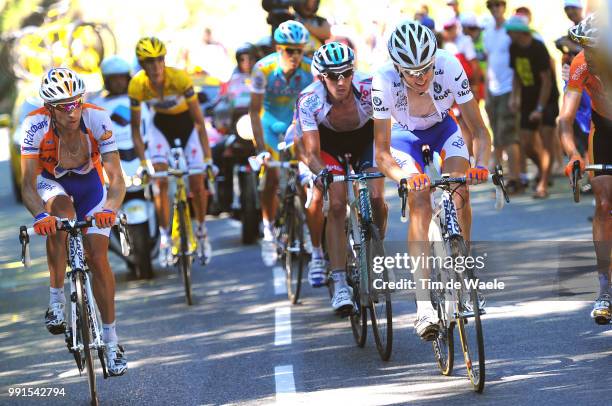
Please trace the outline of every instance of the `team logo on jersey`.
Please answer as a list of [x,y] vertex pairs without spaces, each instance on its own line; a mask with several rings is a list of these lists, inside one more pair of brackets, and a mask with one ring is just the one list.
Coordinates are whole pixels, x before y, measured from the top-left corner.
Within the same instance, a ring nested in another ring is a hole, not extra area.
[[469,85],[468,79],[464,79],[461,85],[462,88],[464,89],[468,89]]
[[[439,101],[445,99],[452,92],[448,89],[446,89],[443,93],[438,95],[434,95],[434,100]],[[441,90],[441,85],[440,87],[440,92]],[[435,91],[435,88],[434,89]]]
[[395,109],[404,111],[407,107],[407,99],[406,95],[402,92],[398,92],[396,101],[395,105]]
[[264,78],[261,76],[255,76],[255,78],[253,80],[253,84],[255,88],[262,88],[264,85]]
[[376,96],[375,95],[372,99],[373,104],[376,106],[380,106],[382,104],[382,100],[378,97]]
[[444,74],[444,70],[442,69],[437,69],[439,70],[434,70],[434,75],[442,75]]
[[393,87],[401,87],[401,82],[393,82]]
[[103,133],[100,139],[103,141],[107,140],[112,137],[113,134],[111,130],[107,129],[106,125],[104,124],[102,124]]
[[24,144],[31,146],[33,145],[34,137],[35,133],[39,130],[43,129],[48,124],[47,119],[36,124],[33,124],[29,129],[25,131],[25,137],[23,141]]
[[442,92],[442,88],[441,85],[436,82],[434,82],[434,92],[436,93],[440,93]]

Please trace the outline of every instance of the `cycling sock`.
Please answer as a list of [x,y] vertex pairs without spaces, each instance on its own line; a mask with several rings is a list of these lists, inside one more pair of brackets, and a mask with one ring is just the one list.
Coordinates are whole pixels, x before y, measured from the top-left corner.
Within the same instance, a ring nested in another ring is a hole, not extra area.
[[49,304],[51,305],[55,303],[61,303],[65,304],[66,300],[64,292],[64,288],[56,288],[50,287],[50,299]]
[[418,302],[417,300],[417,314],[428,311],[434,311],[431,301],[427,300],[428,301],[424,300],[423,301],[419,300]]
[[207,234],[207,230],[206,226],[204,222],[201,222],[195,221],[195,225],[196,233],[197,234],[200,236],[206,236]]
[[274,236],[272,224],[267,220],[265,219],[261,222],[263,222],[263,228],[264,240],[267,241],[272,241],[274,240]]
[[606,274],[600,273],[599,276],[599,281],[600,287],[599,294],[600,296],[604,294],[611,294],[610,284],[609,283],[608,278]]
[[113,323],[107,324],[103,324],[103,341],[108,344],[113,343],[117,344],[116,343],[118,342],[118,338],[116,332],[116,325],[114,321]]
[[324,259],[324,254],[323,250],[321,246],[317,247],[312,246],[312,259],[315,260],[319,260]]
[[334,282],[335,290],[336,290],[342,287],[347,287],[346,274],[345,270],[339,269],[341,270],[334,270],[331,275]]
[[169,229],[164,228],[160,226],[159,228],[160,234],[161,236],[166,238],[167,239],[168,239],[170,234]]

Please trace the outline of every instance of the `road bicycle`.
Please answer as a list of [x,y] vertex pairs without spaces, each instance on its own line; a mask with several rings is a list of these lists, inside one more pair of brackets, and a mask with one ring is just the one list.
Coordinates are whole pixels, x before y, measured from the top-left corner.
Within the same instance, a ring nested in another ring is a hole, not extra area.
[[[169,156],[169,166],[167,170],[155,172],[150,176],[155,179],[166,178],[174,178],[176,186],[173,201],[172,229],[171,233],[173,262],[182,276],[187,304],[192,306],[193,302],[191,272],[194,256],[198,257],[203,265],[206,261],[203,248],[199,245],[192,227],[189,203],[187,197],[187,186],[183,177],[207,173],[209,178],[213,176],[211,168],[201,169],[188,169],[180,139],[175,139],[175,147],[171,149]],[[209,185],[215,182],[209,181]]]
[[[381,358],[386,361],[390,358],[392,349],[393,333],[391,292],[388,288],[389,278],[389,271],[385,267],[380,273],[374,274],[373,265],[374,257],[384,257],[384,247],[380,232],[374,222],[369,191],[367,184],[368,180],[384,178],[384,174],[377,172],[370,172],[352,173],[350,166],[350,154],[344,154],[345,175],[326,174],[321,179],[323,186],[323,209],[326,216],[329,208],[328,188],[334,182],[347,182],[347,196],[348,212],[346,225],[347,249],[346,269],[348,282],[353,290],[353,298],[354,306],[349,316],[351,327],[356,344],[360,347],[364,347],[367,336],[367,315],[369,310],[372,328],[377,350]],[[374,285],[375,278],[382,281],[383,289],[376,289]],[[333,287],[330,281],[329,289],[332,293]]]
[[[431,176],[430,191],[441,190],[440,194],[432,193],[432,205],[433,213],[428,233],[431,255],[435,259],[431,265],[430,281],[436,284],[431,290],[431,300],[439,320],[439,331],[432,344],[435,359],[442,374],[447,376],[452,374],[454,359],[454,330],[456,326],[459,333],[462,350],[469,379],[475,391],[479,393],[483,392],[485,381],[485,359],[484,338],[481,317],[485,312],[485,299],[478,291],[478,279],[475,273],[474,267],[461,265],[470,254],[467,243],[462,236],[453,197],[460,186],[466,184],[466,177],[452,177],[443,174],[441,178],[435,179]],[[496,208],[500,210],[509,199],[505,189],[501,167],[497,166],[494,173],[490,177],[496,188]],[[397,190],[401,200],[401,221],[406,222],[406,206],[409,188],[406,179],[402,179]],[[432,156],[428,145],[424,145],[422,151],[426,174],[435,173],[432,163]],[[454,282],[461,282],[458,287]]]
[[[62,230],[68,233],[68,265],[70,269],[65,275],[70,282],[70,303],[71,309],[69,326],[64,332],[66,344],[69,352],[73,354],[80,375],[85,369],[87,374],[92,405],[98,405],[95,369],[95,354],[97,354],[105,379],[109,377],[106,367],[105,358],[105,344],[102,339],[101,324],[90,280],[90,273],[85,259],[82,235],[82,230],[93,225],[94,221],[91,217],[83,221],[78,221],[74,219],[58,219],[58,230]],[[34,234],[34,229],[20,226],[19,239],[22,248],[21,255],[22,262],[27,269],[31,264],[29,250],[30,234]],[[127,231],[127,219],[124,213],[115,220],[120,230],[122,251],[125,255],[129,255],[130,245],[129,235]]]
[[274,230],[278,256],[285,272],[288,297],[292,304],[296,304],[300,297],[304,266],[308,255],[305,245],[305,234],[304,230],[306,219],[300,194],[299,169],[299,160],[282,161],[268,160],[263,164],[259,163],[255,157],[251,157],[248,162],[254,172],[259,172],[259,192],[265,186],[267,169],[276,168],[280,169],[279,195],[280,203],[274,223]]

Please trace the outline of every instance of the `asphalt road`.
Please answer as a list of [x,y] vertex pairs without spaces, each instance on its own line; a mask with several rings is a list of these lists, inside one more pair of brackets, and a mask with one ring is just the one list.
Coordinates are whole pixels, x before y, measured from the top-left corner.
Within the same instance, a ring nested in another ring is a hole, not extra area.
[[[305,287],[300,305],[290,306],[283,291],[283,279],[261,262],[258,245],[240,246],[239,224],[229,219],[214,219],[208,224],[216,256],[206,269],[197,265],[193,273],[195,305],[186,306],[180,277],[173,270],[158,271],[156,279],[149,282],[126,281],[123,265],[116,258],[112,259],[117,277],[117,320],[119,338],[127,350],[130,371],[123,377],[98,381],[101,404],[113,405],[144,404],[148,405],[287,404],[329,404],[376,405],[390,404],[523,405],[603,405],[612,402],[612,326],[596,326],[588,316],[596,285],[590,237],[590,224],[585,218],[593,212],[589,197],[576,206],[571,200],[565,179],[558,179],[548,201],[535,201],[527,196],[515,199],[501,213],[494,210],[490,190],[479,189],[473,193],[474,220],[473,239],[488,242],[482,249],[491,251],[487,277],[506,281],[506,290],[488,295],[488,313],[483,318],[487,363],[487,383],[483,394],[472,393],[459,351],[456,355],[456,367],[452,378],[439,375],[430,345],[420,341],[412,329],[416,310],[409,295],[394,296],[394,347],[390,362],[380,361],[370,331],[365,348],[355,347],[348,320],[336,317],[331,311],[326,290]],[[47,334],[42,321],[48,300],[48,280],[42,239],[32,243],[33,268],[26,271],[19,264],[18,226],[32,221],[25,209],[14,203],[9,191],[7,162],[0,162],[0,369],[0,404],[88,404],[87,378],[79,376],[62,338]],[[405,239],[405,225],[399,222],[398,202],[389,188],[390,214],[387,242]],[[63,388],[64,397],[9,397],[9,388]]]

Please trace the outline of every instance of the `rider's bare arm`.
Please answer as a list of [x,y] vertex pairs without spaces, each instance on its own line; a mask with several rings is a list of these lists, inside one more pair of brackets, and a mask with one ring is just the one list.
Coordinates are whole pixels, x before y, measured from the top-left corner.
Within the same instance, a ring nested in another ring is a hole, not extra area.
[[262,94],[252,92],[249,107],[249,114],[254,138],[256,145],[257,151],[261,152],[265,151],[265,145],[263,135],[263,131],[260,114],[262,109],[264,95]]
[[391,154],[390,149],[391,127],[391,119],[374,119],[374,136],[375,140],[376,162],[382,173],[383,173],[388,177],[399,183],[401,179],[406,177],[406,175],[399,166]]
[[126,190],[126,188],[121,167],[119,154],[116,150],[112,152],[109,152],[102,155],[102,161],[104,170],[106,173],[109,183],[106,201],[104,207],[111,210],[116,211],[120,208],[124,198]]
[[314,173],[318,173],[326,167],[320,156],[320,138],[318,129],[313,131],[304,131],[302,139],[304,145],[305,153],[305,159],[307,164]]
[[569,89],[564,94],[562,106],[558,120],[561,142],[565,152],[570,157],[579,155],[574,139],[574,133],[573,124],[581,101],[582,93]]
[[196,97],[187,102],[190,114],[194,122],[195,127],[198,133],[199,139],[203,149],[206,160],[212,159],[212,155],[206,130],[204,118]]
[[30,212],[34,216],[35,216],[45,211],[45,208],[43,202],[36,189],[37,181],[37,176],[39,172],[39,164],[38,159],[30,159],[22,157],[21,162],[22,180],[21,191],[24,205]]
[[458,105],[462,116],[473,135],[473,147],[475,155],[476,166],[488,167],[491,149],[491,138],[482,118],[476,99],[474,98],[467,102]]
[[131,117],[130,122],[132,138],[134,145],[135,150],[140,159],[143,160],[145,159],[145,148],[140,129],[141,125],[141,113],[140,109],[135,109],[130,109],[131,113]]

